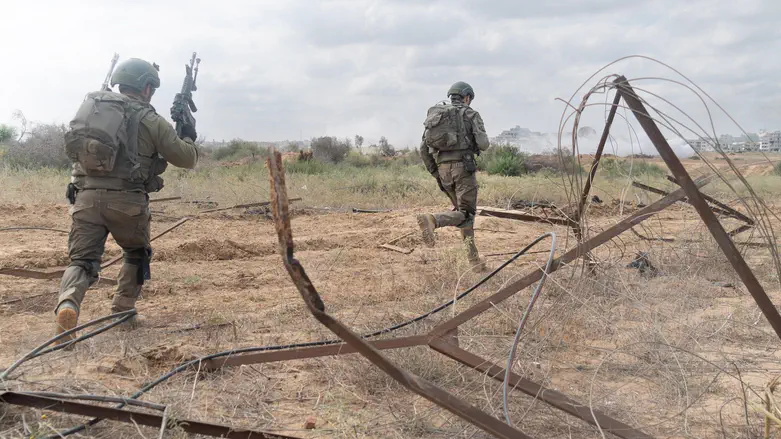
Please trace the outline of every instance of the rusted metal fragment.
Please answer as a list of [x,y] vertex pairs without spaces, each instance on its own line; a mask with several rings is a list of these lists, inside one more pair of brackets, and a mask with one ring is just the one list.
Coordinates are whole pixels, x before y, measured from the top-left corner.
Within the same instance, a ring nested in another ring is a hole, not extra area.
[[413,249],[410,249],[397,246],[389,244],[383,244],[379,246],[379,247],[398,252],[404,254],[409,254],[413,252]]
[[[0,401],[9,404],[99,418],[160,428],[164,417],[158,414],[129,409],[121,409],[35,395],[10,392],[0,393]],[[296,439],[296,437],[278,434],[232,427],[223,425],[168,417],[169,428],[180,428],[189,433],[200,434],[217,437],[236,439]]]
[[[653,215],[675,203],[684,197],[685,193],[683,189],[678,189],[667,196],[637,211],[633,215],[575,247],[553,261],[550,268],[549,273],[553,273],[563,265],[573,261],[590,251],[600,246],[634,226],[644,221]],[[543,270],[535,270],[523,278],[516,281],[476,304],[460,314],[447,321],[440,324],[432,330],[432,335],[441,336],[458,326],[482,313],[496,304],[505,300],[524,288],[541,279]],[[700,186],[705,184],[706,180],[702,179],[696,183]]]
[[[212,359],[202,362],[202,369],[213,370],[223,367],[284,361],[355,353],[356,351],[353,347],[345,343],[340,343],[328,345],[276,351],[251,353]],[[403,348],[426,345],[429,337],[423,336],[412,336],[368,342],[377,349],[382,350]]]
[[525,221],[547,223],[556,225],[573,226],[574,222],[573,220],[567,218],[543,217],[528,214],[520,211],[481,206],[477,206],[478,215]]
[[[707,201],[724,210],[727,214],[743,221],[750,225],[755,225],[755,221],[751,218],[745,215],[733,208],[705,194],[702,194],[703,198]],[[668,175],[667,178],[670,181],[680,186],[677,180],[673,177]]]
[[[578,418],[592,425],[599,425],[603,430],[625,439],[652,439],[652,437],[597,410],[591,411],[589,406],[579,403],[559,392],[546,388],[535,382],[511,373],[509,377],[511,387],[531,396],[541,400],[554,407]],[[441,339],[436,339],[428,344],[433,349],[500,382],[504,379],[505,369],[472,353],[458,347]]]
[[525,434],[493,417],[429,382],[400,368],[381,354],[382,353],[325,311],[325,306],[319,295],[299,261],[294,258],[294,248],[290,223],[283,167],[280,153],[272,149],[271,156],[267,161],[270,172],[272,199],[272,207],[284,265],[310,311],[317,320],[371,362],[405,387],[419,395],[440,406],[498,438],[529,438]]
[[[668,192],[636,181],[632,181],[633,186],[646,191],[658,194],[664,196],[668,194]],[[730,212],[720,209],[719,207],[709,206],[712,211],[728,217],[734,217]],[[683,199],[681,201],[691,205],[692,203],[687,200],[689,199]]]
[[588,179],[586,181],[580,199],[576,216],[573,220],[578,221],[582,218],[583,213],[585,209],[586,201],[590,192],[605,146],[610,134],[610,130],[621,98],[620,94],[616,93],[615,97],[608,115],[605,126],[592,163]]
[[737,273],[780,339],[781,337],[781,315],[750,268],[721,224],[678,158],[638,97],[624,76],[616,80],[618,89],[626,102],[674,176],[677,182],[685,192],[689,201],[695,208],[717,243]]
[[[257,207],[267,206],[267,205],[271,204],[271,201],[263,201],[265,202],[260,202],[244,204],[239,204],[227,207],[211,209],[202,211],[198,213],[198,215],[202,214],[222,211],[234,209]],[[289,200],[290,202],[295,201],[299,201],[303,198],[293,198]]]

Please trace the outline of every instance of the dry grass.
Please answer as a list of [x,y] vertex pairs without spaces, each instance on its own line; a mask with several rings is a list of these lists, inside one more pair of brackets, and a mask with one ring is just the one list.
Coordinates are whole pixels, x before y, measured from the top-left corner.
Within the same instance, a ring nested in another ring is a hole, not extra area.
[[[596,276],[587,276],[579,263],[560,270],[549,279],[522,336],[513,371],[625,421],[656,437],[762,437],[763,414],[746,408],[763,402],[765,384],[781,372],[778,339],[690,207],[676,205],[636,229],[648,237],[676,238],[675,242],[644,241],[628,232],[594,252],[601,262]],[[140,303],[150,325],[131,334],[113,331],[23,366],[8,388],[126,395],[188,358],[228,349],[331,338],[309,315],[276,256],[274,229],[265,216],[230,212],[199,219],[157,242],[153,278]],[[421,169],[355,169],[336,167],[323,174],[288,174],[290,195],[305,198],[294,211],[293,228],[300,258],[332,314],[360,332],[401,322],[446,301],[479,279],[469,268],[455,231],[441,231],[436,249],[423,248],[415,235],[397,244],[417,250],[408,256],[375,249],[376,244],[415,228],[411,206],[445,206],[445,200]],[[489,436],[403,388],[358,355],[231,367],[212,372],[191,370],[178,375],[147,394],[143,399],[169,405],[173,415],[252,428],[277,430],[307,438],[484,438]],[[212,200],[224,205],[268,199],[267,175],[261,166],[167,172],[165,196],[181,195],[187,200]],[[501,384],[423,347],[386,352],[390,359],[501,419]],[[0,202],[15,209],[0,215],[0,226],[26,220],[67,228],[67,212],[61,205],[44,212],[36,204],[61,203],[64,172],[3,172],[0,179],[6,188]],[[528,288],[461,327],[460,346],[503,366],[519,319],[531,292]],[[0,307],[0,364],[7,364],[49,336],[52,299],[34,303],[22,302]],[[509,398],[513,420],[531,437],[600,438],[599,430],[517,391]],[[504,206],[508,199],[545,199],[563,192],[556,177],[481,177],[481,203]],[[66,238],[31,232],[17,235],[0,256],[2,264],[60,265]],[[37,437],[78,423],[84,419],[11,406],[0,415],[0,437]],[[509,232],[478,232],[478,245],[483,252],[516,250],[546,230],[547,226],[480,217],[476,227]],[[459,312],[545,262],[542,254],[523,257],[455,307]],[[746,249],[746,257],[776,304],[781,296],[767,249]],[[157,429],[102,421],[83,437],[107,438],[156,437]],[[54,290],[57,283],[7,278],[0,279],[0,300]],[[101,287],[89,293],[83,311],[85,320],[106,314],[111,288]],[[594,208],[588,224],[592,235],[617,222],[620,207]],[[609,186],[604,179],[597,183],[599,197],[638,201],[622,179]],[[639,250],[649,253],[660,274],[648,277],[625,267]],[[381,214],[321,213],[317,207],[385,207],[399,210]],[[419,334],[454,314],[450,309],[393,335]],[[170,215],[196,210],[176,203],[153,206]],[[558,227],[560,252],[574,242]],[[318,428],[303,431],[303,420],[313,415]],[[257,255],[228,245],[228,240],[239,243]],[[643,203],[656,198],[637,192]],[[670,189],[663,181],[650,184]],[[171,431],[167,437],[186,437]]]

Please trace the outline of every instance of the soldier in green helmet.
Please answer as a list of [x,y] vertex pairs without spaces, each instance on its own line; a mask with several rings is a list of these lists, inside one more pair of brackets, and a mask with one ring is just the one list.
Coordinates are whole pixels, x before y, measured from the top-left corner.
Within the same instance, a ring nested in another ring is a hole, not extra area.
[[[67,193],[72,221],[68,244],[70,263],[62,277],[58,304],[55,310],[57,335],[77,326],[80,305],[89,286],[97,281],[106,240],[109,233],[123,250],[124,260],[117,279],[118,284],[111,307],[112,313],[134,309],[144,281],[150,278],[149,263],[151,255],[149,193],[159,191],[163,186],[162,174],[169,163],[180,168],[194,168],[199,158],[195,142],[197,135],[194,124],[183,126],[181,139],[173,126],[157,113],[150,101],[160,83],[157,66],[140,59],[132,58],[119,64],[111,77],[111,86],[118,86],[118,93],[108,90],[89,93],[78,110],[65,137],[67,154],[73,163],[71,180]],[[135,317],[124,324],[126,328],[135,328],[139,322]]]
[[478,185],[476,178],[476,165],[475,156],[489,147],[489,140],[480,114],[469,106],[475,96],[474,91],[468,83],[460,81],[453,84],[447,92],[450,101],[437,104],[429,109],[424,124],[425,129],[420,147],[420,152],[426,168],[437,181],[441,190],[447,194],[453,205],[453,211],[430,214],[421,214],[416,217],[425,244],[432,248],[435,244],[435,228],[454,226],[459,228],[466,247],[468,259],[475,267],[482,270],[486,267],[480,259],[474,238],[474,217],[476,213]]

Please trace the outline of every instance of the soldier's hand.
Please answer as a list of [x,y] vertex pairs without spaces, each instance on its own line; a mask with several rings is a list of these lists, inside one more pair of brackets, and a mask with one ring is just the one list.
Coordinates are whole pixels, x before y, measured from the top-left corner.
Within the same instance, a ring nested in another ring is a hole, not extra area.
[[189,138],[193,141],[197,141],[197,133],[195,128],[193,125],[185,124],[182,127],[181,132],[182,130],[182,135]]

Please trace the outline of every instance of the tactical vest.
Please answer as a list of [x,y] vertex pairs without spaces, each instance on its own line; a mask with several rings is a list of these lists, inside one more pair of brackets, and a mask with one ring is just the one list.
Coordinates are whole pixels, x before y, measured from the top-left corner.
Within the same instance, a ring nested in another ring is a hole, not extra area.
[[121,94],[108,91],[89,92],[70,123],[70,129],[65,135],[66,153],[73,163],[72,179],[79,189],[145,190],[145,182],[150,178],[150,171],[156,159],[138,156],[138,137],[140,122],[146,115],[155,110],[148,104]]
[[429,107],[425,121],[424,120],[425,134],[424,141],[429,150],[438,152],[457,151],[464,151],[472,149],[467,139],[467,132],[464,120],[464,115],[468,107],[462,104],[444,103],[445,102]]

